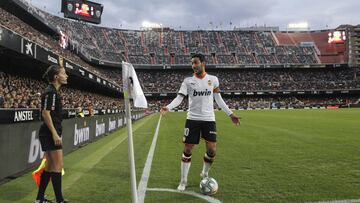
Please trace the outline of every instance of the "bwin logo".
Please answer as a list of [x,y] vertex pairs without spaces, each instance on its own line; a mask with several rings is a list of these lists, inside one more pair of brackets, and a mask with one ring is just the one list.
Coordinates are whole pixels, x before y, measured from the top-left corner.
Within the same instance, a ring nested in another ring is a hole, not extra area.
[[32,45],[34,44],[30,43],[28,43],[24,46],[26,46],[26,54],[29,55],[33,56],[33,52]]
[[77,124],[75,124],[74,133],[74,146],[78,145],[89,140],[90,138],[90,128],[88,127],[77,129]]
[[111,131],[115,129],[116,129],[116,120],[112,121],[111,121],[109,117],[109,131]]
[[194,90],[193,92],[193,96],[207,96],[211,95],[211,91],[206,89],[204,90],[206,91],[198,91]]
[[37,160],[43,157],[44,156],[44,152],[41,149],[40,142],[38,138],[36,138],[36,131],[32,131],[32,135],[31,138],[29,154],[28,158],[28,162],[29,164],[33,163]]
[[122,127],[123,123],[123,119],[121,118],[119,119],[118,120],[118,128],[121,127]]
[[96,123],[96,134],[95,135],[96,137],[100,135],[105,134],[105,128],[106,130],[105,123],[100,123],[99,125],[97,120]]

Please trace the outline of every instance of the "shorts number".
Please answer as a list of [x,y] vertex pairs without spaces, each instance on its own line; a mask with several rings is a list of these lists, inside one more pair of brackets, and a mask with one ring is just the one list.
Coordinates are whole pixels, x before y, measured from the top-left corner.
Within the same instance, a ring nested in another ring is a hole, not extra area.
[[184,131],[184,136],[188,136],[189,132],[189,128],[185,128]]

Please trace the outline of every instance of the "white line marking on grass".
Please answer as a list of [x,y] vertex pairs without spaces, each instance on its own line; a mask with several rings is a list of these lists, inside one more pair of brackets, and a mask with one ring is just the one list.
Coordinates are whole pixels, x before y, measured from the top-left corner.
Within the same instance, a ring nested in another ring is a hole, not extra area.
[[179,191],[175,189],[161,188],[149,188],[146,190],[151,191],[168,192],[172,192],[176,193],[185,194],[192,196],[197,197],[201,199],[205,200],[211,203],[221,203],[221,201],[217,199],[210,196],[200,194],[193,191],[186,191],[188,190],[183,191]]
[[[70,172],[66,174],[63,178],[63,191],[70,189],[73,184],[78,180],[86,173],[89,171],[107,155],[126,140],[127,138],[126,130],[119,135],[111,135],[115,137],[113,137],[111,142],[109,142],[102,146],[98,148],[98,149],[82,159],[71,167],[71,174]],[[140,120],[139,125],[138,123],[135,127],[135,124],[133,130],[134,132],[138,129],[142,127],[146,122],[146,120],[150,117],[146,117],[142,120]],[[31,199],[34,194],[30,193],[22,199],[21,198],[20,202],[24,202],[29,199]],[[99,140],[96,141],[99,141],[106,137],[104,137]],[[67,170],[65,167],[65,171]]]
[[310,203],[360,203],[360,199],[350,199],[346,200],[335,200],[325,201],[311,202],[307,202]]
[[[104,145],[97,149],[97,150],[78,162],[78,163],[71,168],[75,168],[73,169],[81,168],[82,170],[83,171],[73,172],[67,176],[63,177],[67,178],[63,188],[63,190],[66,190],[70,188],[76,181],[82,177],[82,175],[89,171],[107,155],[111,152],[121,144],[128,138],[126,132],[126,130],[119,135],[115,136],[112,141]],[[143,122],[136,125],[137,126],[133,125],[133,132],[137,131],[140,128],[147,122],[143,121],[150,117],[148,117],[143,120],[140,120]],[[82,169],[86,169],[85,171]]]
[[144,169],[143,170],[142,176],[138,187],[138,199],[139,203],[143,203],[144,201],[147,185],[150,174],[152,162],[156,145],[159,129],[161,121],[162,116],[160,113],[160,115],[156,129],[151,146],[148,154]]
[[156,129],[150,149],[147,158],[141,179],[138,188],[138,201],[139,203],[143,203],[145,198],[145,194],[148,189],[148,191],[169,192],[173,192],[177,193],[190,195],[207,201],[211,203],[222,203],[219,200],[212,197],[200,194],[193,191],[179,191],[174,189],[162,188],[147,188],[147,185],[150,174],[152,162],[154,155],[157,140],[161,121],[162,115],[161,117],[161,113],[159,119]]

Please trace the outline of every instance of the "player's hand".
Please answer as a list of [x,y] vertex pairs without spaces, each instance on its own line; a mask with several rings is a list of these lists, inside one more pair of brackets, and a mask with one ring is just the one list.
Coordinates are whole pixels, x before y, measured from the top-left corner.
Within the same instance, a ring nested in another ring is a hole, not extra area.
[[170,110],[165,106],[163,106],[160,111],[161,114],[164,115]]
[[62,145],[62,138],[61,137],[57,135],[53,135],[53,139],[56,146],[58,146]]
[[240,119],[242,119],[233,114],[231,114],[230,117],[233,123],[237,126],[241,125],[240,124]]

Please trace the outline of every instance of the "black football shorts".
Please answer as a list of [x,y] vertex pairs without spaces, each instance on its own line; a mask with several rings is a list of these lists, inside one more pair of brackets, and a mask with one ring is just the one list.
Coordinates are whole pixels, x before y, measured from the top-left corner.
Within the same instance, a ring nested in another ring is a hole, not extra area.
[[199,144],[201,138],[205,139],[207,141],[212,142],[216,142],[216,138],[217,134],[216,131],[216,125],[215,121],[203,121],[191,120],[187,119],[185,125],[183,140],[183,143],[192,144]]

